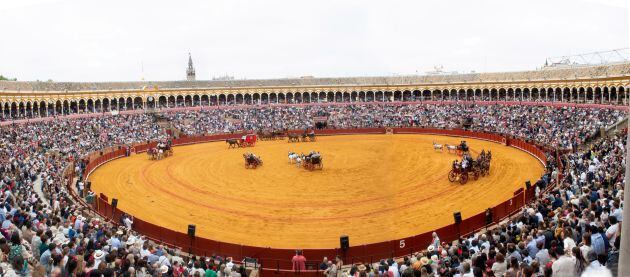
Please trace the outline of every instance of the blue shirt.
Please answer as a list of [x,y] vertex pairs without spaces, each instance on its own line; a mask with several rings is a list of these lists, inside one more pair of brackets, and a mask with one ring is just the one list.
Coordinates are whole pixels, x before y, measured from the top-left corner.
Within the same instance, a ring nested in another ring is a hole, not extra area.
[[536,245],[537,241],[535,240],[531,240],[527,245],[526,250],[527,248],[529,255],[527,255],[533,259],[536,255],[536,254],[539,250]]
[[47,268],[47,272],[50,272],[50,268],[49,261],[51,258],[51,253],[50,249],[48,249],[41,255],[40,260],[40,264]]
[[600,233],[595,233],[591,235],[591,246],[594,252],[598,255],[602,255],[606,254],[605,245],[604,239],[603,238]]
[[117,249],[121,249],[122,247],[122,245],[120,241],[117,237],[112,237],[110,240],[111,246],[116,248]]

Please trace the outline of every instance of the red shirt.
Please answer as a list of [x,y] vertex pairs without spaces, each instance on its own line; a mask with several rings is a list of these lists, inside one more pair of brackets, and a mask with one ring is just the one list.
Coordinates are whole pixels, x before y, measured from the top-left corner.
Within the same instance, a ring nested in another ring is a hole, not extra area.
[[296,255],[292,258],[293,270],[294,271],[305,271],[306,269],[305,265],[306,259],[303,255]]

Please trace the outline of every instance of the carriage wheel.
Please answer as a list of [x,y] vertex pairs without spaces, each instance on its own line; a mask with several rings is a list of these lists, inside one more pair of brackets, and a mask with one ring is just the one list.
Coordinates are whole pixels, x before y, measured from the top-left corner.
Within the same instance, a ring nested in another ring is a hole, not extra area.
[[451,170],[448,175],[448,178],[450,182],[454,182],[457,178],[457,175],[454,170]]
[[460,176],[460,180],[459,180],[462,185],[467,183],[468,179],[468,174],[461,174]]

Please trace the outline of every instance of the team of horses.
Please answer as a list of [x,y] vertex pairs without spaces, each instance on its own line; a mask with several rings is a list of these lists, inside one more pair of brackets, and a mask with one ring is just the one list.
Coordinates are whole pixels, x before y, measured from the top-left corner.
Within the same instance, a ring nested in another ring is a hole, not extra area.
[[437,151],[443,152],[445,148],[446,149],[448,153],[457,154],[461,155],[463,151],[462,146],[460,145],[440,144],[433,142],[433,148],[436,152]]
[[481,176],[489,175],[490,169],[490,164],[492,153],[489,151],[482,150],[478,157],[475,159],[472,158],[469,148],[465,141],[461,141],[460,145],[439,144],[433,141],[433,150],[443,152],[445,148],[450,153],[456,154],[462,157],[461,161],[457,160],[453,161],[452,168],[449,173],[448,176],[450,182],[455,182],[457,181],[464,185],[469,179],[469,174],[472,179],[476,180]]
[[283,139],[287,137],[289,143],[296,142],[316,142],[316,136],[313,130],[306,129],[303,133],[299,133],[279,131],[269,131],[265,130],[257,132],[257,134],[251,134],[244,137],[240,139],[234,138],[226,139],[226,144],[228,144],[228,149],[232,148],[236,148],[249,147],[254,146],[256,139],[257,138],[264,141],[268,141],[279,140]]
[[148,154],[150,160],[160,160],[162,159],[173,155],[173,150],[171,146],[167,143],[159,143],[153,148],[149,148],[147,151],[147,156]]
[[490,172],[490,164],[492,157],[491,151],[485,152],[485,150],[482,150],[478,157],[474,160],[468,152],[464,154],[461,161],[454,160],[453,163],[452,168],[448,175],[449,181],[454,182],[459,181],[460,184],[465,184],[469,179],[469,175],[472,175],[473,180],[477,180],[479,177],[488,175]]
[[288,142],[310,142],[314,142],[316,141],[316,137],[314,133],[306,133],[300,134],[290,133],[286,136],[288,136]]
[[302,167],[308,170],[323,170],[323,158],[319,152],[312,151],[307,155],[303,154],[298,154],[294,152],[288,152],[288,160],[289,164],[294,164],[298,167]]
[[259,135],[260,140],[267,141],[280,140],[285,138],[286,133],[282,131],[270,130],[272,131],[267,130],[263,130],[263,131],[258,132],[258,137]]
[[252,153],[244,153],[243,155],[245,162],[245,168],[250,169],[254,169],[258,167],[263,165],[263,161],[262,161],[261,157],[258,156]]
[[255,146],[255,144],[258,138],[258,136],[254,134],[247,134],[249,135],[245,135],[240,138],[235,138],[227,139],[226,142],[228,145],[228,149],[232,148],[251,147]]

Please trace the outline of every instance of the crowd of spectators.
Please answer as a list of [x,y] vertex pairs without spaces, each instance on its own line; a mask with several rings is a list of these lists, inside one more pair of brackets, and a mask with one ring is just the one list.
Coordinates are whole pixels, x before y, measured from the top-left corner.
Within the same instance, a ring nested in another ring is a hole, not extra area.
[[474,124],[471,128],[475,130],[498,133],[529,139],[550,146],[564,149],[577,147],[603,127],[616,122],[624,117],[624,113],[618,110],[565,107],[561,108],[540,106],[476,105],[345,105],[339,106],[261,107],[226,109],[209,109],[197,111],[166,113],[166,115],[176,128],[188,135],[204,133],[227,133],[239,130],[277,130],[314,128],[313,118],[323,116],[327,118],[327,128],[394,127],[392,126],[417,127],[458,128],[462,126],[462,122],[465,117],[472,117]]
[[[328,128],[348,128],[394,126],[415,126],[445,128],[459,128],[463,117],[474,117],[472,129],[516,136],[563,148],[573,148],[573,152],[562,159],[567,178],[558,186],[550,186],[551,170],[535,184],[541,186],[539,199],[524,210],[522,215],[492,231],[461,240],[458,244],[435,241],[427,250],[400,261],[383,261],[376,265],[354,265],[335,268],[327,264],[321,268],[330,276],[387,274],[391,277],[410,276],[450,276],[459,272],[464,276],[481,276],[476,273],[494,271],[495,276],[513,276],[517,272],[523,272],[526,276],[550,274],[554,276],[576,276],[588,270],[614,269],[619,246],[619,224],[622,220],[620,201],[623,197],[624,135],[602,139],[579,152],[577,147],[603,127],[616,123],[623,114],[615,110],[514,106],[412,105],[349,105],[344,106],[269,107],[245,109],[214,109],[192,112],[164,113],[164,117],[176,128],[187,134],[217,133],[267,129],[301,129],[314,126],[314,118],[326,118]],[[82,160],[87,154],[110,147],[166,138],[168,133],[156,123],[156,117],[150,113],[55,120],[0,127],[0,274],[7,276],[247,276],[247,271],[229,258],[218,256],[189,258],[180,252],[149,241],[131,230],[133,218],[127,217],[120,225],[107,222],[92,214],[73,199],[62,181],[67,169],[81,175],[85,164]],[[89,195],[89,189],[77,181],[77,189],[81,195]]]

